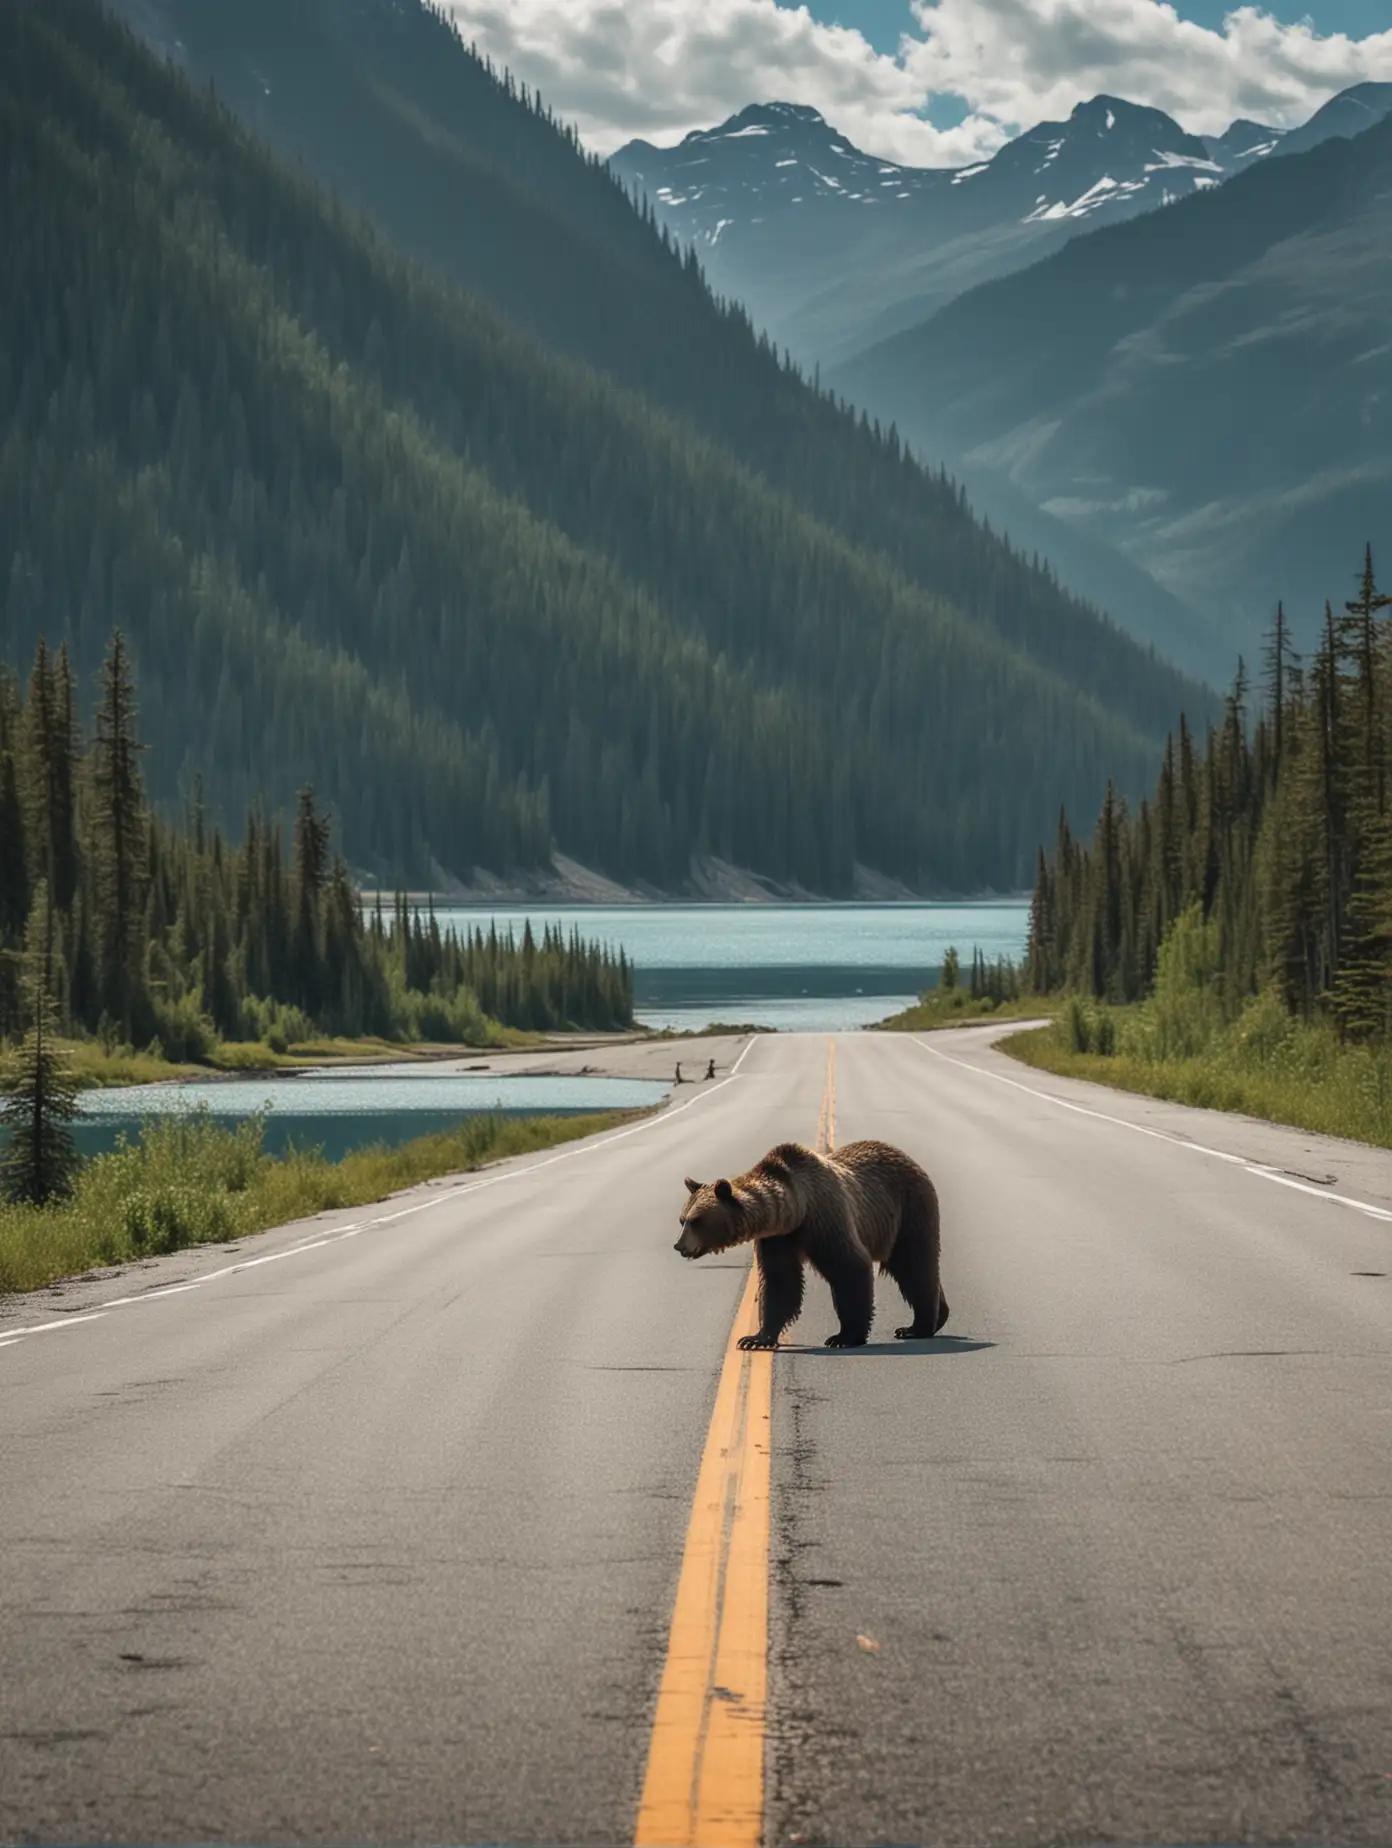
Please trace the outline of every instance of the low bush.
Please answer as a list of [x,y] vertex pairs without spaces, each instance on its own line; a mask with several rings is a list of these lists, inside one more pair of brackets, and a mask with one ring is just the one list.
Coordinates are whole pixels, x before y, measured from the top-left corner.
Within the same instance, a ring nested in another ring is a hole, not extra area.
[[509,1119],[490,1115],[464,1119],[457,1128],[391,1148],[374,1145],[332,1164],[316,1149],[296,1149],[277,1159],[264,1152],[265,1119],[257,1116],[233,1128],[220,1127],[202,1110],[149,1123],[138,1138],[84,1164],[72,1197],[50,1208],[0,1206],[0,1293],[28,1291],[83,1271],[168,1253],[189,1246],[224,1242],[325,1210],[367,1203],[422,1181],[594,1134],[641,1113],[628,1112],[578,1117]]
[[[1232,1023],[1213,1025],[1203,1038],[1193,1032],[1193,1018],[1169,1019],[1159,1028],[1149,1002],[1130,1009],[1099,1010],[1091,1004],[1070,1005],[1053,1025],[1004,1040],[1002,1049],[1038,1068],[1201,1107],[1236,1112],[1392,1149],[1392,1047],[1348,1044],[1328,1022],[1304,1023],[1290,1016],[1274,995],[1253,998]],[[1160,1048],[1178,1043],[1192,1048],[1184,1054],[1166,1053]],[[1111,1050],[1098,1018],[1105,1014]]]

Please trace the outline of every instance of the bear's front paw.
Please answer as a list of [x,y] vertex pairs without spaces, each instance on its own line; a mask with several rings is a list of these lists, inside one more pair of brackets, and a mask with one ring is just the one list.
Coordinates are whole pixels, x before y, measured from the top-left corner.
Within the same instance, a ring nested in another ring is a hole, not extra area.
[[932,1338],[934,1332],[930,1327],[915,1325],[896,1328],[894,1332],[896,1340],[924,1340]]
[[866,1345],[868,1339],[867,1335],[855,1335],[849,1334],[844,1331],[839,1331],[827,1338],[825,1345],[830,1348],[848,1348]]
[[779,1336],[762,1332],[739,1338],[737,1345],[739,1349],[746,1351],[764,1351],[777,1349]]

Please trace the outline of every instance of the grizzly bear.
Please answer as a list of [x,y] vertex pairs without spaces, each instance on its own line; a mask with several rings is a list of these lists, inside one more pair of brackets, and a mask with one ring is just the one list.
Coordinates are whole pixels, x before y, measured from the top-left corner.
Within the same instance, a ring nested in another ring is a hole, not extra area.
[[759,1273],[760,1329],[738,1343],[745,1349],[772,1349],[802,1310],[805,1263],[810,1263],[828,1282],[841,1325],[825,1345],[850,1348],[867,1343],[874,1314],[873,1266],[894,1278],[914,1315],[911,1323],[894,1331],[897,1339],[923,1339],[937,1334],[950,1313],[940,1285],[940,1220],[937,1194],[926,1172],[905,1153],[883,1142],[862,1139],[826,1156],[794,1142],[777,1146],[743,1176],[706,1185],[687,1177],[688,1199],[680,1215],[682,1233],[674,1249],[692,1260],[754,1240]]

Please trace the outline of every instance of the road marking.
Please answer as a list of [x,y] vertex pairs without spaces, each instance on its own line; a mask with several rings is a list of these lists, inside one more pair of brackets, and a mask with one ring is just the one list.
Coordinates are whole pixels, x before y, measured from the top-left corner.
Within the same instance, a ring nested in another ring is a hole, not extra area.
[[[726,1352],[692,1506],[634,1838],[636,1848],[760,1848],[764,1835],[771,1476],[772,1354],[740,1351],[738,1341],[759,1326],[757,1268],[751,1266]],[[835,1148],[835,1040],[830,1038],[815,1141],[820,1152]]]
[[1359,1199],[1305,1183],[1265,1165],[1251,1162],[1244,1157],[1089,1108],[967,1061],[950,1056],[926,1041],[914,1039],[914,1043],[945,1062],[988,1078],[1064,1109],[1164,1142],[1172,1147],[1233,1165],[1258,1178],[1355,1210],[1381,1222],[1392,1223],[1392,1211]]
[[835,1148],[835,1039],[828,1040],[828,1052],[826,1072],[817,1128],[816,1146],[819,1153],[833,1153]]
[[756,1039],[753,1035],[734,1063],[727,1078],[696,1093],[691,1099],[630,1127],[597,1140],[586,1140],[522,1168],[515,1168],[458,1184],[411,1206],[323,1234],[315,1234],[280,1251],[241,1260],[192,1279],[96,1304],[90,1313],[60,1317],[37,1324],[0,1329],[0,1350],[31,1336],[99,1319],[109,1310],[139,1306],[189,1292],[241,1272],[335,1245],[369,1231],[458,1200],[486,1189],[537,1173],[555,1164],[592,1153],[664,1123],[716,1094],[735,1080]]
[[693,1501],[634,1839],[636,1848],[759,1848],[763,1838],[770,1522],[771,1354],[740,1351],[737,1340],[758,1328],[756,1271],[751,1266],[722,1369]]

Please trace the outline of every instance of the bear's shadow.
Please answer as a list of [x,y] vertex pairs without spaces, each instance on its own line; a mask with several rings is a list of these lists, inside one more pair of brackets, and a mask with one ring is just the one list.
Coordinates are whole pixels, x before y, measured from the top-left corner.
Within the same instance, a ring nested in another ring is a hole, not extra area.
[[940,1336],[928,1339],[871,1341],[857,1348],[829,1348],[823,1343],[781,1342],[776,1352],[834,1359],[847,1359],[877,1357],[916,1358],[924,1359],[962,1354],[996,1348],[994,1342],[962,1336]]

